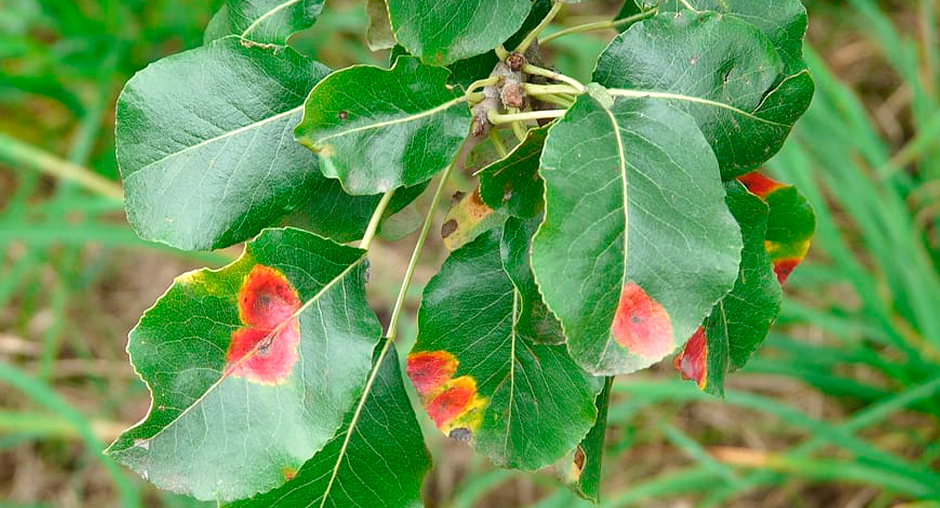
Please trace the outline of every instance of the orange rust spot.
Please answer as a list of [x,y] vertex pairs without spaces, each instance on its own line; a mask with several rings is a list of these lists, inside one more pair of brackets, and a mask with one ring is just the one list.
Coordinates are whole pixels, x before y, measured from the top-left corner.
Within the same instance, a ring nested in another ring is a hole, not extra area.
[[779,284],[783,285],[787,280],[794,270],[801,262],[803,258],[788,258],[784,259],[774,260],[773,264],[774,266],[774,271],[777,277]]
[[408,356],[406,371],[418,394],[424,397],[429,395],[436,391],[448,381],[456,371],[459,362],[451,353],[444,351],[435,351],[431,352],[421,352],[413,353]]
[[274,268],[262,265],[255,265],[248,275],[238,294],[239,312],[241,318],[244,323],[253,326],[270,329],[275,327],[287,320],[301,305],[299,296],[281,272]]
[[752,172],[737,178],[753,194],[763,199],[770,194],[780,188],[784,187],[784,185],[772,179],[765,176],[758,172]]
[[234,332],[226,356],[228,364],[227,373],[236,377],[242,377],[253,382],[270,385],[280,384],[288,377],[297,358],[297,349],[300,339],[298,319],[292,317],[301,305],[299,296],[281,272],[271,267],[256,265],[247,276],[238,294],[239,315],[245,326]]
[[659,359],[670,353],[674,349],[671,321],[663,306],[648,296],[646,292],[635,283],[628,283],[623,290],[612,327],[612,333],[616,341],[631,353],[650,359]]
[[467,375],[448,381],[447,386],[425,404],[425,408],[428,414],[439,428],[442,428],[454,420],[470,406],[477,393],[476,381]]
[[707,338],[705,332],[704,327],[699,327],[695,334],[690,338],[682,352],[675,357],[673,363],[674,367],[679,371],[683,379],[688,380],[693,380],[698,385],[700,389],[704,389],[707,383]]
[[281,471],[283,477],[284,477],[285,481],[289,481],[294,479],[297,475],[297,470],[293,468],[289,467],[283,467]]

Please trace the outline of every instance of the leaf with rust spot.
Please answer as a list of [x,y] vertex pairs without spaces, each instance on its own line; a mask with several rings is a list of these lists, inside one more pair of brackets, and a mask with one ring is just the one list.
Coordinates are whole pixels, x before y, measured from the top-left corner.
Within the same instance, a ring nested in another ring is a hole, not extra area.
[[430,457],[404,385],[395,346],[389,345],[387,352],[379,356],[373,367],[374,380],[362,396],[362,402],[348,411],[343,426],[330,441],[297,471],[288,483],[274,490],[227,506],[227,508],[318,508],[331,507],[414,508],[421,505],[421,483],[431,466]]
[[726,374],[742,368],[763,342],[780,311],[782,292],[765,246],[765,238],[768,231],[768,206],[736,181],[726,182],[728,206],[740,225],[744,242],[740,271],[732,291],[719,302],[701,327],[693,334],[683,350],[674,360],[674,365],[685,379],[693,380],[702,390],[722,397]]
[[528,262],[530,238],[537,224],[510,217],[503,228],[493,229],[452,253],[439,272],[427,285],[419,315],[419,338],[408,360],[408,373],[421,394],[424,407],[443,433],[461,441],[467,440],[475,449],[500,466],[534,470],[554,462],[584,438],[596,419],[595,397],[603,386],[603,380],[583,372],[569,356],[564,345],[558,343],[559,326],[545,329],[552,336],[541,341],[533,321],[555,321],[551,313],[536,317],[536,311],[525,312],[526,302],[541,302]]
[[546,217],[533,241],[532,266],[545,302],[561,322],[572,357],[587,371],[599,376],[629,373],[655,364],[686,342],[715,304],[732,288],[738,269],[742,245],[739,228],[724,201],[725,193],[715,157],[691,116],[663,102],[650,99],[611,98],[595,87],[591,94],[581,96],[567,114],[550,128],[541,159],[540,172],[545,182]]
[[295,229],[269,229],[247,244],[242,258],[219,270],[201,270],[182,275],[130,333],[128,351],[135,368],[152,392],[153,404],[147,418],[121,435],[106,452],[158,486],[204,500],[233,501],[275,488],[287,480],[285,471],[297,470],[332,438],[364,385],[371,365],[372,352],[382,333],[378,321],[365,300],[365,252]]
[[445,215],[441,232],[445,247],[452,252],[475,239],[482,234],[502,224],[506,219],[505,215],[496,211],[483,202],[478,189],[460,197],[451,207]]

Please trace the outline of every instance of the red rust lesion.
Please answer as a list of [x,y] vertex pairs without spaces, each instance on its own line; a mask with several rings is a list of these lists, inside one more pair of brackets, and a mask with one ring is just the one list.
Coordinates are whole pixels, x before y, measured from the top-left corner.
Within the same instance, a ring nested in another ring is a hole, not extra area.
[[462,441],[468,441],[482,422],[482,414],[489,401],[480,395],[474,377],[464,375],[454,378],[459,362],[455,356],[446,351],[426,351],[409,354],[406,371],[421,398],[424,408],[437,427],[446,435]]
[[781,188],[786,187],[783,184],[763,175],[758,172],[752,172],[738,177],[738,181],[742,183],[751,193],[763,199],[777,190]]
[[689,340],[681,353],[674,358],[673,365],[680,373],[683,380],[692,380],[697,384],[699,388],[704,390],[707,384],[707,359],[708,355],[707,338],[704,327],[699,327],[695,333]]
[[611,329],[613,339],[631,353],[647,359],[661,359],[674,350],[674,342],[671,321],[665,309],[660,303],[653,299],[636,283],[629,283],[624,286]]
[[226,358],[228,364],[227,374],[260,384],[277,385],[287,380],[298,357],[297,349],[300,341],[299,322],[295,314],[301,307],[300,297],[283,274],[277,269],[262,265],[255,265],[247,276],[238,293],[237,298],[240,318],[245,326],[233,332]]

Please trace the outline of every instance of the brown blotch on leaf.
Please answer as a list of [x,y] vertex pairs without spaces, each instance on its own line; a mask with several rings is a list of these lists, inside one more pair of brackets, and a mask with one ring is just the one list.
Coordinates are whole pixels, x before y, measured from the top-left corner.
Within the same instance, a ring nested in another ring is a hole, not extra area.
[[472,436],[472,432],[466,428],[455,428],[449,432],[449,437],[460,442],[469,442]]
[[346,111],[340,111],[338,114],[338,118],[341,120],[346,120],[348,117],[348,112]]
[[451,199],[451,204],[452,206],[456,204],[461,200],[463,199],[466,194],[466,193],[462,191],[458,191],[453,194],[453,195]]
[[297,470],[293,468],[289,467],[284,467],[281,471],[285,481],[289,481],[294,479],[297,475]]
[[575,467],[576,467],[579,475],[582,470],[583,471],[586,460],[586,455],[582,447],[583,446],[578,445],[575,451],[574,456],[573,462]]
[[443,224],[441,231],[442,237],[445,238],[452,234],[456,231],[458,226],[457,221],[452,219]]

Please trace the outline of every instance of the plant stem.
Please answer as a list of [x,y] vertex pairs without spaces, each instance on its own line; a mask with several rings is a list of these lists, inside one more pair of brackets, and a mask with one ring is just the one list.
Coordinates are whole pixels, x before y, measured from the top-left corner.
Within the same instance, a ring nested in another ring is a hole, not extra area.
[[523,66],[522,71],[527,74],[536,75],[563,82],[568,84],[577,89],[580,93],[584,93],[586,89],[584,85],[572,77],[547,69],[529,64]]
[[375,237],[382,218],[387,207],[393,197],[395,190],[386,193],[379,202],[371,218],[364,235],[360,243],[359,248],[365,250],[369,250],[370,246]]
[[396,300],[392,311],[386,336],[387,342],[392,343],[397,335],[398,323],[404,306],[404,302],[418,262],[433,221],[434,213],[440,201],[447,181],[456,168],[463,168],[467,157],[474,147],[485,138],[479,137],[469,137],[464,143],[452,163],[445,169],[431,202],[406,271]]
[[118,200],[123,200],[123,190],[120,185],[86,168],[59,158],[58,157],[8,135],[0,132],[0,160],[15,166],[28,167],[56,178],[74,182],[100,195]]
[[543,19],[532,31],[530,31],[517,47],[515,51],[519,53],[524,54],[542,31],[550,24],[562,7],[562,3],[555,2],[548,14]]
[[503,45],[499,45],[494,48],[495,52],[500,61],[504,61],[508,57],[509,53],[505,48]]
[[543,94],[536,97],[541,101],[550,103],[567,109],[574,104],[574,100],[566,98],[556,94]]
[[679,0],[679,2],[683,4],[687,9],[697,12],[699,12],[699,10],[697,9],[686,0]]
[[488,119],[492,124],[497,125],[509,124],[515,122],[534,120],[559,118],[565,115],[566,110],[558,109],[560,110],[542,110],[519,113],[500,114],[493,111],[488,112]]
[[[526,135],[526,129],[524,123],[525,119],[516,119],[508,121],[513,133],[520,143],[524,142]],[[505,116],[519,115],[521,111],[517,108],[507,108],[508,115],[502,115]],[[500,115],[494,110],[488,111],[488,119],[495,125],[500,125],[492,121],[493,116],[489,114]]]
[[574,95],[581,95],[586,92],[567,84],[549,85],[541,85],[529,83],[524,83],[523,88],[527,95],[536,96],[547,94],[553,94],[562,93]]
[[491,129],[489,135],[490,140],[494,147],[497,153],[501,158],[505,158],[509,152],[507,148],[500,137],[498,131],[494,129]]
[[540,39],[540,43],[544,44],[550,41],[570,34],[594,30],[611,29],[616,29],[622,25],[631,24],[656,14],[659,8],[654,8],[635,15],[616,20],[609,20],[589,23],[573,26],[548,35]]

